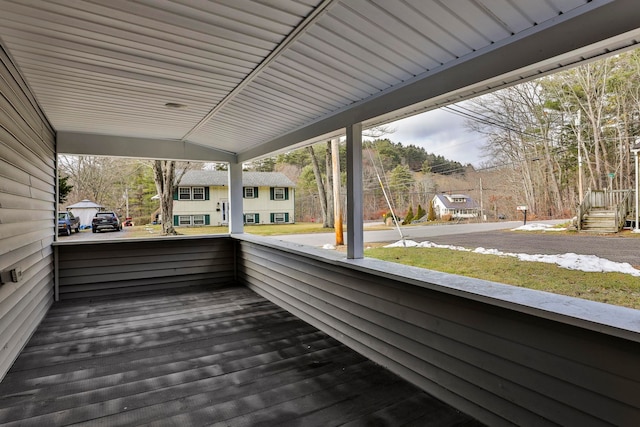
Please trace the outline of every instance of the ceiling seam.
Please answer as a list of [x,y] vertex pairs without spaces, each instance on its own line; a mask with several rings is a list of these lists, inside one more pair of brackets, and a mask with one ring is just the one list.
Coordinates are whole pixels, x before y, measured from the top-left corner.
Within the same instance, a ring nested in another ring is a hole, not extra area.
[[228,103],[234,99],[241,91],[258,77],[262,71],[278,58],[289,46],[305,33],[305,30],[317,21],[331,5],[339,0],[323,0],[321,4],[314,9],[269,55],[230,92],[190,130],[181,138],[181,141],[187,141],[189,137],[198,131],[204,126]]

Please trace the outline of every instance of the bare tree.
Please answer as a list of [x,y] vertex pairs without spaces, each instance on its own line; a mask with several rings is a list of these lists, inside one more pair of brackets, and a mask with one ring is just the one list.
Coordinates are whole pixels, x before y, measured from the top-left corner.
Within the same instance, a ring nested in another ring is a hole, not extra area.
[[154,176],[156,186],[160,200],[160,208],[162,220],[162,235],[176,235],[178,234],[173,225],[173,195],[189,166],[188,162],[176,175],[176,161],[160,160],[155,160],[153,164]]

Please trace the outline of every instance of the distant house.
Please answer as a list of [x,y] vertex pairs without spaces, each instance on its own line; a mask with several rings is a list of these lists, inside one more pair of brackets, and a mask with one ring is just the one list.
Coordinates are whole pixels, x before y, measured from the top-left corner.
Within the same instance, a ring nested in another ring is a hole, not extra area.
[[[173,216],[173,226],[214,225],[223,225],[229,222],[228,179],[228,173],[223,171],[193,170],[187,172],[183,177],[174,195]],[[270,172],[243,172],[243,216],[245,224],[263,224],[294,223],[295,189],[295,184],[282,173]]]
[[454,194],[452,195],[440,194],[433,197],[433,206],[437,217],[441,218],[446,215],[451,215],[451,218],[455,219],[474,218],[479,216],[479,208],[477,203],[470,196],[462,194]]

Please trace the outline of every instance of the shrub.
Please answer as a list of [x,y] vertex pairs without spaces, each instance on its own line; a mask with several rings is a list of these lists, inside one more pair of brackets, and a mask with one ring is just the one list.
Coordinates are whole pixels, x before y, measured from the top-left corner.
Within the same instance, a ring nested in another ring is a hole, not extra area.
[[410,224],[414,218],[414,215],[412,207],[410,206],[408,211],[402,224],[405,225]]

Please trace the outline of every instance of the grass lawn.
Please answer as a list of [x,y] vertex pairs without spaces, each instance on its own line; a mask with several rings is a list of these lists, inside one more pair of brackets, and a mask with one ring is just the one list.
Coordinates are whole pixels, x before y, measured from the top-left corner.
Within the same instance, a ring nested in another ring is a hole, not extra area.
[[640,279],[626,274],[618,273],[593,273],[563,269],[555,265],[536,262],[521,261],[511,258],[434,248],[373,248],[365,250],[365,256],[402,264],[508,284],[617,305],[640,309]]

